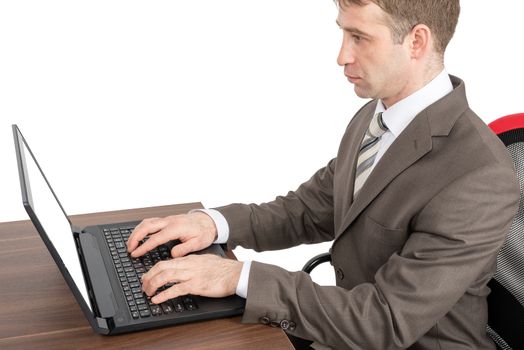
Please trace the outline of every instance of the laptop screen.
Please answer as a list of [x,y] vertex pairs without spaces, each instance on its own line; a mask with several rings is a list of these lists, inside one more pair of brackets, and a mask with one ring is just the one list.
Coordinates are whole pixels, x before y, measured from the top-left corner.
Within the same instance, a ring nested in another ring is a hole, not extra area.
[[88,307],[91,309],[87,289],[76,248],[70,222],[66,214],[28,146],[19,129],[15,126],[13,126],[15,141],[17,152],[17,159],[19,164],[20,180],[24,205],[28,211],[32,211],[35,218],[31,217],[37,228],[39,223],[44,232],[39,229],[41,235],[46,236],[56,251],[65,267],[69,273]]

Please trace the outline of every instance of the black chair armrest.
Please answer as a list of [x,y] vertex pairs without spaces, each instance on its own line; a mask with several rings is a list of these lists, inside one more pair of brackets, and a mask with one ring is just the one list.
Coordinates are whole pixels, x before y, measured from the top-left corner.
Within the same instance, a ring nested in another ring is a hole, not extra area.
[[315,268],[319,265],[326,262],[331,262],[331,254],[329,253],[323,253],[314,257],[307,262],[301,270],[309,274]]

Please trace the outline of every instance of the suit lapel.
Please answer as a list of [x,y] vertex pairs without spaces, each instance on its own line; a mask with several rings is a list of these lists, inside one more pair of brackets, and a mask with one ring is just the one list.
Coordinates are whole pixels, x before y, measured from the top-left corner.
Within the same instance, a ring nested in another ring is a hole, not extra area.
[[343,232],[375,197],[399,174],[431,150],[432,146],[431,135],[426,114],[422,111],[392,144],[377,164],[366,181],[359,194],[354,200],[348,211],[342,221],[340,227],[336,233],[336,238]]
[[[358,152],[353,147],[348,155],[351,160],[347,162],[352,169],[344,169],[350,181],[345,191],[349,191],[344,195],[353,201],[345,213],[335,233],[335,241],[357,217],[382,191],[393,179],[426,154],[432,150],[432,136],[447,136],[458,118],[468,107],[464,84],[460,79],[450,75],[455,90],[419,113],[391,145],[375,167],[362,188],[357,198],[353,199],[354,176]],[[368,124],[359,125],[357,129],[359,135],[364,132]],[[369,123],[371,116],[364,118]]]
[[[376,101],[373,101],[362,108],[359,112],[364,114],[365,118],[358,118],[348,131],[349,134],[344,138],[341,145],[341,149],[345,151],[337,156],[342,159],[337,163],[341,165],[337,171],[337,175],[338,191],[344,195],[338,197],[337,205],[341,208],[341,213],[345,214],[349,209],[353,200],[353,191],[355,179],[356,165],[358,154],[364,135],[367,130],[374,111],[376,107]],[[336,224],[342,219],[342,215],[334,220]]]

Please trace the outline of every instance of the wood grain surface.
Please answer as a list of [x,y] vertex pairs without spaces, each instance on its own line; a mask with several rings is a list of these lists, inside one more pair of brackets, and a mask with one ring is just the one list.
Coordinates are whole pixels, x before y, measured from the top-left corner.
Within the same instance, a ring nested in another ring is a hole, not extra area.
[[[294,349],[282,330],[258,324],[241,324],[240,317],[234,317],[193,323],[115,336],[102,336],[93,332],[38,234],[30,221],[0,223],[0,349],[193,349],[197,350],[202,349],[248,349],[252,350],[265,349]],[[81,227],[92,225],[144,219],[150,217],[159,217],[186,212],[191,209],[203,207],[199,202],[179,205],[174,205],[71,216],[72,223]]]

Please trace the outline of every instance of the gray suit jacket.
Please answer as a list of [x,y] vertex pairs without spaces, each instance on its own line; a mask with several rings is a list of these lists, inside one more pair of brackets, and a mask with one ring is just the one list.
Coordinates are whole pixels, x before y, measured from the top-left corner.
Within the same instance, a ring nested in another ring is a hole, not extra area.
[[304,272],[290,272],[275,266],[253,262],[250,273],[247,300],[243,322],[260,322],[280,325],[292,334],[340,349],[495,349],[486,334],[488,282],[495,270],[496,258],[517,210],[520,191],[512,160],[501,141],[467,106],[464,83],[451,75],[454,90],[418,114],[380,159],[358,196],[353,199],[353,188],[358,149],[377,102],[372,101],[363,107],[350,122],[340,145],[338,155],[296,190],[269,203],[258,205],[234,204],[218,208],[230,225],[230,248],[239,245],[259,251],[286,248],[300,244],[334,240],[331,251],[337,286],[318,286]]

